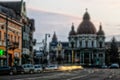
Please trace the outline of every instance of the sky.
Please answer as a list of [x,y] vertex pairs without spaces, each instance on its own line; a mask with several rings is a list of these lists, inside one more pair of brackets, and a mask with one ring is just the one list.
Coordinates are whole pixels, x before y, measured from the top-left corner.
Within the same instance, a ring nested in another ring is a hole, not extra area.
[[[75,30],[77,30],[78,26],[82,20],[83,15],[85,12],[86,7],[88,10],[89,15],[90,13],[91,20],[95,26],[98,31],[99,24],[102,23],[103,30],[105,31],[105,34],[108,40],[110,40],[109,37],[115,36],[119,37],[120,35],[120,0],[23,0],[26,2],[27,12],[28,16],[35,19],[35,24],[36,30],[34,34],[34,38],[35,38],[39,41],[37,42],[41,42],[44,38],[45,33],[49,33],[52,36],[54,32],[55,31],[58,36],[58,40],[63,41],[67,41],[68,39],[68,35],[71,28],[71,24],[74,23],[75,27]],[[50,40],[51,38],[51,37],[47,39]],[[6,0],[1,0],[2,1],[6,1]],[[13,0],[12,1],[16,1],[17,0]],[[10,1],[12,0],[7,0],[8,1]]]

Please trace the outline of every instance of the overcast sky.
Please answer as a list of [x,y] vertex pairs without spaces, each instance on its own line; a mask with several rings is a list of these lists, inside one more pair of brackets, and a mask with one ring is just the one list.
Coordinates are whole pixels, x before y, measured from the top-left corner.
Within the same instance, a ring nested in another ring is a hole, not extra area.
[[[119,36],[120,34],[120,0],[24,0],[26,3],[27,8],[27,12],[29,16],[35,18],[36,24],[36,29],[37,29],[35,33],[35,38],[39,39],[39,40],[43,38],[41,37],[40,39],[37,37],[41,35],[42,37],[44,34],[49,32],[51,35],[55,30],[58,35],[59,38],[60,36],[61,35],[65,37],[59,39],[64,39],[61,41],[67,40],[68,34],[71,27],[72,22],[76,23],[75,24],[75,28],[76,30],[81,21],[81,19],[85,11],[85,8],[88,8],[88,11],[91,17],[91,20],[97,29],[98,29],[100,21],[102,23],[103,29],[105,32],[106,36],[111,36],[115,35]],[[43,14],[41,16],[41,12],[46,12]],[[70,17],[65,17],[69,15]],[[1,0],[2,1],[6,1],[6,0]],[[11,0],[7,0],[8,1],[12,1]],[[13,1],[15,1],[16,0],[12,0]],[[55,13],[57,14],[52,14]],[[66,37],[66,39],[64,38]],[[33,11],[35,12],[32,12]],[[35,13],[36,12],[38,13]],[[37,14],[39,15],[36,15]],[[50,24],[51,23],[53,24]],[[53,27],[50,27],[51,26]]]

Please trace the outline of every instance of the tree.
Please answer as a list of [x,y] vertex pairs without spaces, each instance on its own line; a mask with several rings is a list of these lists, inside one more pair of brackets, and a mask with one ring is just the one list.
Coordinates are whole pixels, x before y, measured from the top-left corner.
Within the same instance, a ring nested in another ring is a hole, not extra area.
[[110,48],[110,62],[113,63],[118,63],[119,62],[118,58],[119,58],[118,48],[115,37],[113,37],[112,40]]

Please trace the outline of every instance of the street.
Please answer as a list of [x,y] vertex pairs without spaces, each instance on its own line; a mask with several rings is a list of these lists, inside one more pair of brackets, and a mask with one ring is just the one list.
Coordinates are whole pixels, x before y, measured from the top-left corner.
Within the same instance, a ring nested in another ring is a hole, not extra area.
[[120,75],[119,77],[120,73],[120,69],[83,69],[83,70],[67,71],[56,71],[48,72],[44,72],[37,74],[30,74],[16,75],[10,76],[8,75],[0,76],[0,80],[120,80]]

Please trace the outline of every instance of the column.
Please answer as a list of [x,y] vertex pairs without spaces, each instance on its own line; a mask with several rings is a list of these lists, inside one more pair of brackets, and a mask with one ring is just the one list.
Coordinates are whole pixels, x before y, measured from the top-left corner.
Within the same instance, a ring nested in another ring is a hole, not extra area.
[[84,63],[84,53],[82,54],[83,56],[83,65]]
[[82,62],[81,58],[81,54],[79,52],[80,56],[79,55],[80,59],[79,58],[80,62],[80,66],[81,64],[81,60]]
[[89,53],[89,64],[91,64],[91,53]]
[[75,54],[75,59],[74,60],[78,59],[77,58],[77,53],[73,53]]
[[105,65],[105,53],[103,53],[103,65]]

